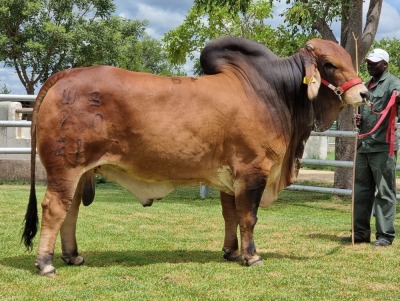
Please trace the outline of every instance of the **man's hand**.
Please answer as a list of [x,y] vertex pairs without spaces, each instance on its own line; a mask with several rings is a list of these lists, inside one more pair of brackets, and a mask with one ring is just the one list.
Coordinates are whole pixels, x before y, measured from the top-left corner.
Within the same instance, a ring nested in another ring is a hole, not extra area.
[[400,105],[400,91],[398,90],[394,90],[393,93],[394,94],[396,95],[396,104],[399,105]]
[[361,123],[361,114],[356,114],[354,115],[355,119],[355,123],[357,127],[359,127]]

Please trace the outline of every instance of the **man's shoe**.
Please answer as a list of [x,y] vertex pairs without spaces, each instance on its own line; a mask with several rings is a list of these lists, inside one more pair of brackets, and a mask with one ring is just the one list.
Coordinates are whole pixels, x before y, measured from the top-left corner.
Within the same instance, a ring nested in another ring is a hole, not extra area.
[[392,244],[392,241],[389,240],[384,238],[379,238],[374,242],[372,244],[377,247],[383,247],[388,246]]
[[[365,239],[361,239],[356,237],[355,236],[354,243],[358,244],[361,243],[369,243],[371,242],[369,238]],[[352,243],[352,237],[350,236],[348,237],[341,237],[340,240],[342,242],[348,243]]]

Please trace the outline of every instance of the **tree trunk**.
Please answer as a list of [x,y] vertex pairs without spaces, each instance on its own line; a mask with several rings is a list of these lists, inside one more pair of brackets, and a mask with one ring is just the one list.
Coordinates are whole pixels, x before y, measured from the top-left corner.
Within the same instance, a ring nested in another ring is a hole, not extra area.
[[[357,71],[360,61],[358,58],[358,49],[362,32],[362,14],[363,0],[354,0],[349,7],[347,1],[343,1],[342,23],[341,34],[341,44],[351,55],[353,62],[353,66]],[[354,157],[355,143],[355,138],[335,138],[335,159],[343,161],[353,161]],[[334,187],[344,189],[352,189],[353,173],[351,168],[337,167],[334,176]],[[355,130],[354,119],[354,109],[350,107],[345,107],[339,115],[337,121],[337,130],[344,131],[350,131]]]
[[[354,161],[354,155],[356,139],[354,138],[335,138],[335,160],[348,161]],[[352,183],[353,173],[351,168],[337,167],[334,174],[334,187],[342,189],[352,189]],[[347,106],[342,111],[339,115],[337,122],[337,130],[344,131],[355,131],[354,119],[355,109],[351,107]]]
[[33,82],[27,82],[25,88],[28,95],[34,95],[35,91],[34,85]]
[[[26,91],[28,95],[33,95],[35,94],[35,90],[34,85],[32,82],[27,82],[25,86]],[[21,102],[22,107],[27,108],[33,108],[34,104],[34,102],[30,102],[26,101],[27,102]],[[22,117],[22,119],[30,121],[32,120],[32,114],[23,114]]]

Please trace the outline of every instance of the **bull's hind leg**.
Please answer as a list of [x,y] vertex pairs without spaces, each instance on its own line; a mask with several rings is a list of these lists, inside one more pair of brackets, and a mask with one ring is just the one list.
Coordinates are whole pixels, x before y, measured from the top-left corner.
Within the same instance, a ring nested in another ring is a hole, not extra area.
[[222,208],[222,212],[225,223],[225,235],[223,249],[224,254],[224,258],[230,261],[234,261],[242,257],[239,249],[238,239],[237,237],[238,219],[236,210],[235,197],[222,192],[220,194]]
[[257,254],[254,240],[253,233],[257,220],[257,213],[262,194],[266,184],[266,178],[262,175],[253,174],[242,178],[236,188],[235,194],[236,210],[239,222],[241,241],[241,252],[244,260],[247,265],[250,266],[258,264],[262,264],[262,258]]
[[70,265],[80,265],[84,263],[84,258],[78,254],[78,248],[76,238],[76,227],[80,204],[81,204],[83,185],[84,178],[82,177],[78,185],[70,207],[61,228],[60,232],[62,248],[62,258],[64,262]]
[[42,214],[41,229],[38,250],[35,264],[39,270],[41,275],[53,277],[56,271],[52,263],[53,260],[55,243],[57,235],[65,219],[73,198],[78,181],[74,182],[64,180],[69,178],[74,180],[75,176],[67,177],[63,177],[64,181],[56,177],[48,177],[48,186],[42,204]]

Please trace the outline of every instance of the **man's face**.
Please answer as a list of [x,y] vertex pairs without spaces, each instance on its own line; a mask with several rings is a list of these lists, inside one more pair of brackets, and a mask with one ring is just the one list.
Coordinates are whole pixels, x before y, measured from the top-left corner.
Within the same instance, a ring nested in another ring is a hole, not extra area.
[[368,73],[372,76],[374,77],[378,77],[382,75],[382,73],[386,70],[387,64],[384,60],[382,60],[378,62],[374,62],[367,60],[367,65]]

